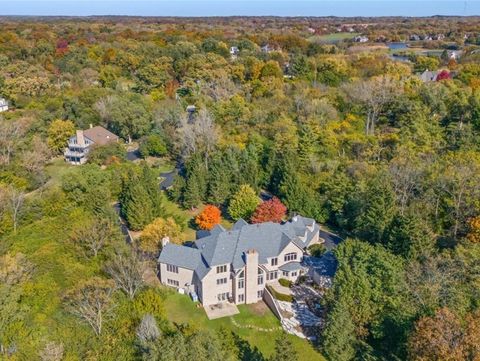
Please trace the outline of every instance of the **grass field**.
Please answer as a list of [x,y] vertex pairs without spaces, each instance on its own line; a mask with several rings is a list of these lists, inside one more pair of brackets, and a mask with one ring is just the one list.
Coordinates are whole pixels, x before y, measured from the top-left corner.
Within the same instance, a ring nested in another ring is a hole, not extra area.
[[335,33],[323,35],[316,35],[309,38],[307,39],[311,42],[318,43],[335,43],[340,41],[345,40],[353,39],[356,36],[360,34],[358,33],[342,32],[338,33]]
[[[228,317],[214,320],[208,320],[204,310],[196,306],[187,295],[182,295],[168,290],[165,302],[167,317],[171,322],[180,323],[187,323],[200,329],[209,329],[217,330],[223,327],[233,331],[242,339],[248,342],[251,346],[253,352],[258,351],[262,353],[264,357],[268,357],[273,353],[275,341],[282,331],[259,331],[248,328],[239,328],[232,322],[232,318],[241,326],[250,325],[265,329],[276,328],[280,326],[278,319],[267,309],[253,305],[239,305],[240,313],[232,317]],[[308,341],[289,335],[289,337],[298,353],[299,360],[324,361],[325,359],[314,348]]]

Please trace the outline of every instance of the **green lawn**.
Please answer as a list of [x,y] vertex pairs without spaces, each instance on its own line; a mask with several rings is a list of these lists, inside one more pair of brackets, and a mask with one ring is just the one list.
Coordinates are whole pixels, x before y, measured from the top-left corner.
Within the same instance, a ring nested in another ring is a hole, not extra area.
[[311,42],[318,43],[335,43],[344,40],[352,39],[356,36],[360,34],[358,33],[342,32],[338,33],[334,33],[323,35],[315,35],[307,39]]
[[76,166],[66,163],[63,157],[58,157],[54,159],[46,166],[45,171],[49,179],[49,185],[60,185],[61,183],[62,177],[76,167]]
[[[171,322],[180,323],[187,323],[200,329],[211,329],[215,330],[224,327],[233,331],[242,339],[246,341],[254,348],[256,348],[266,357],[270,356],[274,349],[274,341],[282,331],[279,330],[271,332],[259,331],[247,328],[240,328],[234,325],[231,318],[235,319],[236,323],[243,326],[247,325],[251,325],[266,329],[279,327],[280,323],[276,317],[268,310],[263,309],[259,310],[253,305],[243,305],[239,306],[240,313],[232,317],[227,317],[214,320],[208,320],[204,310],[192,301],[187,295],[183,295],[173,292],[169,289],[166,296],[165,305],[167,317]],[[299,355],[299,360],[316,360],[323,361],[324,359],[313,347],[310,343],[295,336],[289,336]]]

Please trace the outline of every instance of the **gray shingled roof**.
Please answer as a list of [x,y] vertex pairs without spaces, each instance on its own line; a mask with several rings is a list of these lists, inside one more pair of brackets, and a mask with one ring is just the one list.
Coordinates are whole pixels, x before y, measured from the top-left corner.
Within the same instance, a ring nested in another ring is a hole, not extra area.
[[[232,264],[233,269],[241,269],[245,264],[244,254],[249,249],[255,249],[259,255],[259,264],[266,263],[268,258],[276,257],[291,241],[301,249],[307,247],[316,232],[319,228],[312,219],[297,216],[294,220],[281,224],[270,222],[255,224],[249,224],[242,220],[237,221],[231,230],[227,231],[221,226],[215,227],[208,236],[196,240],[194,248],[169,244],[165,246],[159,258],[159,262],[177,265],[184,268],[195,270],[197,276],[201,279],[207,274],[209,269],[217,265]],[[315,224],[313,231],[308,230],[308,227]],[[300,240],[299,236],[303,237],[307,236],[305,241]]]
[[[247,249],[256,249],[259,254],[259,263],[267,263],[267,258],[275,257],[291,242],[293,237],[286,233],[283,225],[270,222],[250,225],[245,222],[244,224],[237,222],[237,229],[232,228],[232,230],[210,235],[209,237],[201,238],[195,242],[196,246],[201,252],[205,260],[210,267],[228,263],[232,263],[234,270],[244,266],[244,254]],[[296,244],[301,248],[303,246]]]
[[[291,220],[287,222],[282,225],[284,232],[290,236],[295,244],[299,247],[303,249],[308,247],[314,236],[319,230],[319,226],[315,222],[313,219],[300,216],[296,216]],[[306,236],[305,242],[296,237],[303,237]],[[313,224],[313,231],[306,227],[311,227]]]
[[299,270],[303,268],[300,263],[301,262],[289,262],[279,267],[280,270],[285,271],[289,271],[287,272]]
[[244,220],[240,218],[237,222],[233,225],[232,230],[239,230],[244,226],[249,224]]
[[180,267],[192,270],[195,270],[201,262],[201,254],[199,250],[191,247],[182,246],[170,243],[167,243],[163,248],[158,260],[161,263],[176,265]]

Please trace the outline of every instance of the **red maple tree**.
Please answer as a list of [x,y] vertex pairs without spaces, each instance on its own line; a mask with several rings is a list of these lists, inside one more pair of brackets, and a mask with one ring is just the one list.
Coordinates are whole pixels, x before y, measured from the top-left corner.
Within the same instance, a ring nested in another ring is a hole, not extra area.
[[216,225],[220,223],[221,215],[221,211],[216,206],[212,205],[207,205],[201,213],[197,215],[195,219],[195,223],[197,224],[200,229],[206,230],[210,230]]
[[446,70],[442,70],[437,76],[436,81],[447,80],[447,79],[451,79],[451,75],[449,71]]
[[279,223],[282,221],[286,214],[287,208],[277,197],[273,197],[273,198],[263,203],[259,204],[257,208],[252,216],[251,221],[253,223],[260,223],[269,221]]

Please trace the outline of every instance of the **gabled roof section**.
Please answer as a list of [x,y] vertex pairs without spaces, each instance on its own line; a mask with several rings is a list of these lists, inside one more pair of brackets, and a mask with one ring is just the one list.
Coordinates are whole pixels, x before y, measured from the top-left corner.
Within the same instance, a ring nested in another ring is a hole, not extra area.
[[240,218],[237,222],[233,225],[232,230],[239,230],[243,227],[249,224],[244,220]]
[[97,126],[93,127],[83,131],[84,136],[86,137],[98,145],[104,145],[118,140],[118,136],[114,134],[106,129],[100,126]]
[[210,234],[215,235],[226,231],[226,230],[222,225],[218,224],[213,227],[213,228],[210,232]]
[[201,254],[199,250],[194,248],[168,243],[163,248],[158,260],[158,262],[168,264],[175,265],[179,267],[188,269],[195,270],[201,261]]
[[236,246],[239,231],[226,231],[222,232],[219,232],[208,237],[200,239],[195,242],[196,246],[201,252],[205,260],[210,267],[227,263],[231,263],[232,261]]

